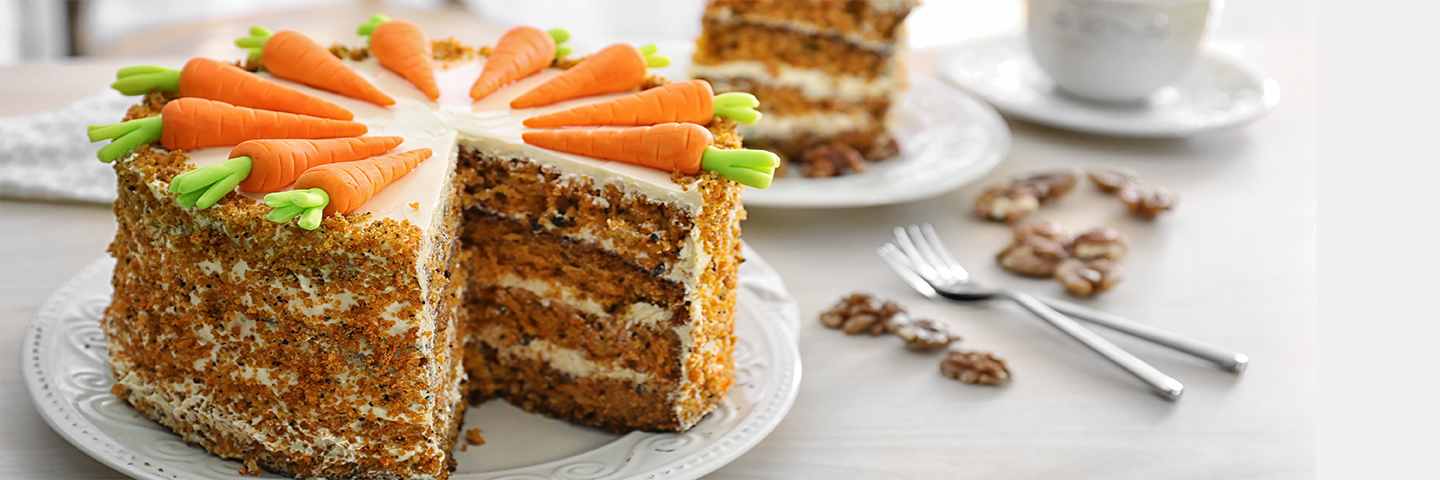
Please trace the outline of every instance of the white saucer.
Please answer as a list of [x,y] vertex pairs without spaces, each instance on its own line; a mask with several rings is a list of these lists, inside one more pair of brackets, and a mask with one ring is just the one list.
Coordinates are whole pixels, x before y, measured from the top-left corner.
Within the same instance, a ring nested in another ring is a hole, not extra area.
[[965,44],[951,50],[941,61],[940,70],[944,77],[984,99],[1006,116],[1069,130],[1124,137],[1181,137],[1205,131],[1244,124],[1263,116],[1279,102],[1279,88],[1275,81],[1253,66],[1237,58],[1214,51],[1205,51],[1185,78],[1154,93],[1143,102],[1132,105],[1113,105],[1082,100],[1056,90],[1054,83],[1032,59],[1025,40],[1016,36]]

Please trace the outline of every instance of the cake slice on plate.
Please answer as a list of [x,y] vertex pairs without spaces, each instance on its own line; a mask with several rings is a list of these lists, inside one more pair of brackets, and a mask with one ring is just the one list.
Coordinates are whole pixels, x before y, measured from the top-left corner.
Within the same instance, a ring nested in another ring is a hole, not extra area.
[[[739,129],[748,146],[773,150],[797,164],[813,162],[811,148],[824,145],[867,160],[879,160],[898,154],[898,147],[890,133],[891,108],[907,86],[904,64],[907,41],[903,22],[918,0],[828,0],[806,1],[757,0],[710,0],[705,7],[701,33],[689,72],[693,77],[710,81],[719,92],[742,91],[753,93],[761,103],[766,121]],[[841,173],[823,168],[810,174],[823,175]]]

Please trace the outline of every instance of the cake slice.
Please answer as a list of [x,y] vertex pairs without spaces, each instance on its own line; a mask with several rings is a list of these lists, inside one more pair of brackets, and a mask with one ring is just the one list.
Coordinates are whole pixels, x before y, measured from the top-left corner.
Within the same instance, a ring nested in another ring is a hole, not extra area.
[[710,0],[705,7],[700,36],[689,74],[710,81],[717,91],[743,91],[753,93],[759,100],[766,120],[756,125],[742,125],[739,130],[747,145],[774,151],[798,164],[812,161],[805,151],[822,144],[854,151],[867,160],[883,159],[898,154],[898,147],[890,133],[890,110],[907,84],[904,63],[907,40],[903,23],[917,0],[827,0],[805,1],[756,0]]
[[[311,231],[265,219],[269,209],[254,196],[230,195],[209,209],[182,208],[169,191],[169,181],[181,172],[225,160],[230,148],[203,149],[184,153],[143,146],[135,155],[118,160],[117,235],[109,250],[117,260],[113,300],[104,321],[116,383],[114,392],[151,418],[218,455],[289,476],[345,478],[445,477],[466,404],[459,390],[465,378],[461,356],[463,319],[458,316],[465,275],[457,242],[461,217],[454,177],[456,151],[454,131],[426,129],[439,124],[429,107],[410,101],[390,112],[340,96],[313,92],[348,109],[374,133],[397,131],[406,139],[398,150],[430,147],[435,155],[366,204],[358,215],[326,218],[321,228]],[[166,97],[153,94],[128,117],[151,116]]]
[[[733,315],[739,254],[739,223],[745,215],[739,197],[742,187],[713,173],[688,178],[652,169],[546,150],[518,142],[525,129],[517,120],[575,106],[571,103],[491,117],[489,127],[461,125],[460,181],[464,184],[465,225],[461,240],[468,255],[466,363],[472,400],[499,396],[524,409],[617,431],[684,431],[716,406],[732,383]],[[476,103],[476,110],[490,110],[557,73],[546,71]],[[739,148],[733,121],[716,120],[710,127],[720,148]],[[585,98],[584,103],[605,101],[620,95]]]

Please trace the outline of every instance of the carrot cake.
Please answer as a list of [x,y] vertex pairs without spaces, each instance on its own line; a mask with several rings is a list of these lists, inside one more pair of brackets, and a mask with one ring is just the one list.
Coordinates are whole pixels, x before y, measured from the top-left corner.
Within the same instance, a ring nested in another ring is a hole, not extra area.
[[[257,118],[290,118],[185,98],[203,90],[185,82],[148,92],[120,126],[92,128],[92,139],[159,127],[162,137],[112,154],[118,178],[113,299],[103,318],[117,395],[184,438],[220,456],[242,460],[248,469],[306,478],[447,478],[466,406],[498,397],[526,410],[616,431],[685,431],[721,403],[733,381],[733,326],[743,189],[714,158],[741,151],[735,121],[707,114],[702,125],[666,123],[652,127],[565,127],[570,136],[630,135],[646,158],[641,166],[610,155],[635,155],[634,145],[588,154],[535,145],[546,132],[522,124],[529,117],[623,99],[667,86],[665,79],[647,75],[641,84],[518,110],[510,102],[591,60],[562,60],[474,100],[468,93],[498,48],[475,49],[452,41],[427,42],[436,91],[428,93],[375,58],[378,40],[370,47],[329,49],[347,70],[374,88],[365,101],[278,75],[279,57],[242,62],[253,74],[353,114],[315,131],[293,126],[280,137],[334,136],[351,122],[362,125],[366,137],[396,137],[403,162],[378,158],[319,167],[294,160],[335,145],[283,151],[281,166],[265,162],[263,149],[231,150]],[[236,181],[263,173],[295,183],[296,191],[265,194]],[[308,178],[320,172],[369,185],[359,193]],[[776,158],[741,161],[767,182]],[[688,134],[684,149],[667,148],[661,129]],[[301,117],[295,125],[320,125],[318,117]],[[191,191],[200,176],[215,186]],[[156,66],[121,73],[152,75]],[[325,140],[291,140],[314,146]],[[358,201],[351,211],[333,209]]]
[[891,108],[907,85],[904,64],[907,43],[904,22],[917,0],[826,0],[804,1],[762,0],[710,0],[704,9],[703,26],[689,74],[710,81],[718,91],[751,91],[760,101],[767,120],[761,124],[740,126],[747,145],[775,151],[796,164],[813,160],[806,152],[817,146],[842,148],[867,160],[883,159],[898,154],[898,146],[890,134]]

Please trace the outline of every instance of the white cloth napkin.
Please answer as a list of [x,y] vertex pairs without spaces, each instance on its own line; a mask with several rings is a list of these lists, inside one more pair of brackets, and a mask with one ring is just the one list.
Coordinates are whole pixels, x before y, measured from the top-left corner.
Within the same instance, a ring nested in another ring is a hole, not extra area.
[[60,109],[23,116],[0,117],[0,197],[18,199],[112,203],[116,197],[114,172],[110,165],[100,162],[95,153],[108,142],[89,143],[87,136],[87,126],[111,124],[120,121],[128,108],[138,102],[137,98],[124,96],[113,90],[107,90],[99,94],[76,101]]

